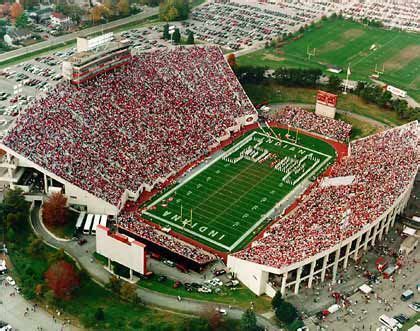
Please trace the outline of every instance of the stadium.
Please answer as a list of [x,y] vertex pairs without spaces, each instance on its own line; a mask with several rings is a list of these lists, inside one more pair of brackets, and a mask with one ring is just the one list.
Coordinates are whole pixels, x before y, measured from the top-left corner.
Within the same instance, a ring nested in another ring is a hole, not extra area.
[[380,241],[393,225],[396,216],[407,203],[418,168],[419,129],[417,121],[347,144],[352,126],[342,122],[289,106],[280,113],[261,119],[236,78],[218,47],[190,47],[146,53],[133,57],[126,65],[114,71],[99,75],[79,86],[63,83],[28,107],[9,130],[0,145],[5,152],[0,166],[2,180],[25,191],[27,199],[42,201],[52,192],[63,192],[72,207],[92,213],[112,216],[120,233],[145,245],[148,251],[158,253],[188,268],[200,270],[214,260],[223,259],[232,273],[255,293],[273,295],[277,289],[298,292],[302,286],[312,287],[314,282],[329,279],[334,283],[338,268],[346,268],[350,258],[357,261],[360,251]]

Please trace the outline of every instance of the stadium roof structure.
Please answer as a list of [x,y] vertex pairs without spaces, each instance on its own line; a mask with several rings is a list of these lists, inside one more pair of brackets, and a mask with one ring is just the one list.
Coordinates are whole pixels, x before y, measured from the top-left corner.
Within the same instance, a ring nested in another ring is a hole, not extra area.
[[22,113],[4,138],[1,145],[9,152],[24,158],[62,179],[120,209],[128,195],[136,197],[144,190],[150,190],[176,174],[184,167],[208,153],[210,149],[229,137],[231,132],[257,119],[257,113],[226,61],[220,49],[216,47],[181,47],[177,49],[145,53],[133,58],[128,65],[119,70],[102,75],[78,87],[67,84],[60,84],[45,96],[37,100]]

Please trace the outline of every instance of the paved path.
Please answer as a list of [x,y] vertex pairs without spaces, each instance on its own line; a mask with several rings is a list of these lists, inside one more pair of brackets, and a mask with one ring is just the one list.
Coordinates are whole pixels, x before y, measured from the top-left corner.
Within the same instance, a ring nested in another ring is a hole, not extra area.
[[[15,292],[11,286],[7,286],[5,281],[2,285],[0,280],[0,320],[4,321],[12,325],[13,330],[29,331],[30,330],[37,330],[37,327],[42,327],[43,330],[54,331],[70,331],[80,330],[80,329],[72,325],[63,326],[62,321],[56,320],[54,321],[53,317],[46,311],[44,309],[36,308],[34,312],[31,310],[33,306],[20,295],[16,294],[12,296],[9,295]],[[25,310],[29,307],[29,312],[25,317]]]
[[[359,120],[366,122],[372,125],[381,129],[382,130],[389,128],[390,126],[386,124],[371,118],[358,114],[352,113],[352,112],[340,109],[337,109],[337,113],[347,115]],[[314,104],[296,103],[277,103],[276,104],[272,104],[268,105],[274,110],[282,109],[286,106],[291,106],[298,107],[306,109],[313,109],[315,105]]]
[[100,25],[85,29],[72,33],[57,37],[52,37],[48,40],[7,52],[0,54],[0,62],[7,60],[29,53],[37,51],[48,48],[54,45],[67,42],[74,40],[78,37],[90,35],[99,32],[103,30],[113,29],[126,24],[131,23],[138,21],[143,20],[158,13],[158,8],[156,7],[152,8],[148,7],[144,7],[144,9],[141,13]]
[[[67,242],[60,242],[51,237],[40,224],[39,213],[39,206],[35,206],[31,213],[31,217],[34,229],[37,235],[39,235],[49,244],[56,247],[62,247],[81,265],[85,268],[94,280],[101,284],[105,284],[109,281],[110,275],[102,265],[92,260],[91,255],[95,250],[95,245],[94,240],[89,240],[87,244],[81,247],[75,241]],[[178,302],[177,298],[157,292],[152,291],[147,289],[139,288],[137,292],[142,302],[170,310],[176,310],[185,313],[191,313],[196,314],[204,311],[211,307],[220,307],[228,310],[228,306],[221,304],[188,299],[183,298],[181,302]],[[263,326],[268,330],[279,330],[272,323],[262,316],[257,315],[258,323]],[[243,310],[234,308],[229,311],[228,316],[237,320],[242,316]]]

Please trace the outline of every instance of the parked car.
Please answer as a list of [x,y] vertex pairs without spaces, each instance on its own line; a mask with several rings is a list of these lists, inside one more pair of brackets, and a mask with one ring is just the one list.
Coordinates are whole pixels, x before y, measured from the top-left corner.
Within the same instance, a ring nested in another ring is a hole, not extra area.
[[3,321],[0,321],[0,331],[12,331],[12,326],[9,324]]
[[177,281],[173,284],[173,288],[175,289],[178,288],[183,284],[179,281]]
[[170,260],[165,259],[167,260],[163,260],[163,263],[168,266],[173,267],[175,267],[176,264],[172,261]]
[[420,312],[420,302],[414,302],[408,305],[408,306],[416,312]]
[[215,269],[213,273],[215,276],[219,276],[225,274],[226,274],[226,270],[224,269],[217,269],[216,270]]
[[211,293],[212,291],[210,288],[206,287],[203,286],[203,287],[198,288],[198,292],[203,293]]
[[223,315],[227,315],[227,310],[222,308],[217,307],[216,310],[219,314]]

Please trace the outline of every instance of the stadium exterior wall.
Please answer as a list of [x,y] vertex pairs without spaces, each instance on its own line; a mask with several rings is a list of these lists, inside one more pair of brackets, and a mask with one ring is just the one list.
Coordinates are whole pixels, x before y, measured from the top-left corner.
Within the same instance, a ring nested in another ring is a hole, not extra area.
[[[331,271],[332,284],[336,283],[335,282],[340,263],[345,270],[351,257],[355,260],[359,260],[361,251],[366,251],[369,245],[374,246],[377,241],[381,241],[383,237],[394,224],[397,214],[401,213],[407,204],[414,184],[415,173],[406,189],[395,201],[394,204],[375,221],[367,226],[351,237],[344,240],[338,244],[325,251],[319,253],[302,261],[284,267],[280,269],[240,259],[234,256],[228,255],[227,264],[229,271],[233,272],[241,282],[257,295],[261,295],[265,293],[271,294],[271,286],[268,282],[270,273],[281,276],[282,281],[280,291],[284,295],[287,289],[292,289],[295,294],[298,294],[300,289],[303,284],[309,288],[312,288],[314,282],[320,280],[320,282],[325,282],[327,271]],[[310,270],[308,275],[302,277],[302,271],[305,266]],[[317,261],[322,263],[322,268],[316,269]],[[289,279],[292,273],[297,275],[294,279]],[[332,258],[333,262],[327,263]],[[365,236],[363,243],[362,236]]]
[[96,232],[96,252],[104,256],[108,259],[108,268],[111,269],[111,262],[115,261],[124,266],[130,269],[130,280],[132,277],[132,270],[141,274],[147,274],[146,265],[146,254],[145,250],[146,246],[142,243],[137,241],[132,238],[122,234],[112,234],[108,228],[98,224]]
[[[31,161],[2,144],[0,144],[0,148],[5,151],[17,160],[13,161],[17,167],[24,168],[33,168],[45,175],[64,185],[65,196],[68,198],[68,203],[74,205],[81,205],[87,207],[87,212],[95,214],[117,215],[119,211],[118,207],[107,202],[80,188]],[[8,183],[13,189],[16,184],[11,179]],[[33,200],[33,199],[29,194],[26,199]]]

